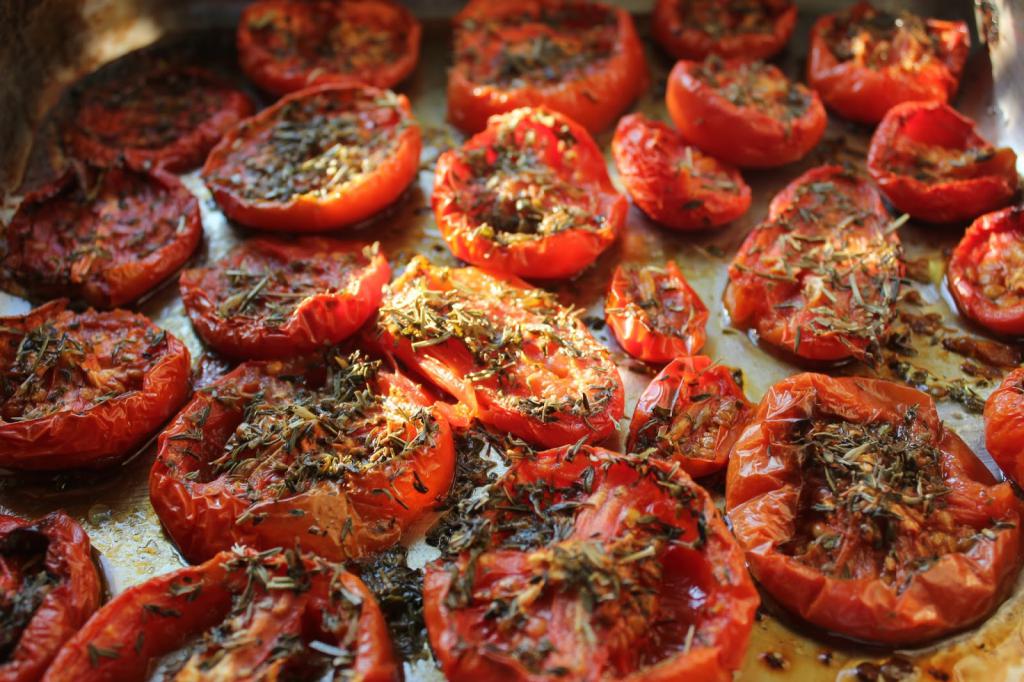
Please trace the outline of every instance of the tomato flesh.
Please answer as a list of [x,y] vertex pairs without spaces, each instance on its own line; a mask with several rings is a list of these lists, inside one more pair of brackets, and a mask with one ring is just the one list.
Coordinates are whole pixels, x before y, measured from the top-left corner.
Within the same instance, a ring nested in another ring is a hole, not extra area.
[[667,52],[679,59],[702,59],[711,53],[727,58],[768,59],[780,51],[787,43],[794,29],[797,11],[795,5],[787,0],[657,0],[653,11],[652,24],[654,37]]

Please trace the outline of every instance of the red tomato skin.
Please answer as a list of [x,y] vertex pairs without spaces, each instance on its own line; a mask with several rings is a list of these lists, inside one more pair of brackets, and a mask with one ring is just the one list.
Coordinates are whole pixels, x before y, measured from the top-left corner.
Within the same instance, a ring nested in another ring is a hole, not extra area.
[[664,50],[677,59],[701,60],[710,54],[716,54],[726,58],[738,58],[750,60],[767,59],[781,51],[789,40],[795,27],[797,12],[796,6],[790,3],[774,18],[771,33],[743,34],[728,34],[714,38],[703,31],[682,26],[677,15],[687,0],[657,0],[652,15],[652,31],[655,39]]
[[984,409],[985,441],[987,450],[1006,476],[1020,486],[1024,483],[1024,388],[1024,368],[1018,368],[1010,372],[1005,376],[1000,385],[987,399]]

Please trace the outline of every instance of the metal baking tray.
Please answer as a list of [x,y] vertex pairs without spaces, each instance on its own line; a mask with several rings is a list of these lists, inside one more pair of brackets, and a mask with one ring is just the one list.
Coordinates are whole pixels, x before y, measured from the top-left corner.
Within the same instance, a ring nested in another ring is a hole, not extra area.
[[[233,0],[184,0],[172,3],[152,0],[69,0],[0,5],[0,178],[0,221],[8,219],[24,191],[51,175],[62,162],[54,131],[75,83],[136,49],[154,50],[200,60],[244,84],[233,57],[234,25],[244,3]],[[754,203],[746,216],[718,232],[673,233],[653,225],[634,206],[621,239],[578,279],[550,287],[565,301],[583,308],[597,336],[613,350],[627,387],[627,415],[654,371],[624,356],[601,323],[605,286],[619,262],[662,262],[673,257],[712,311],[704,354],[743,370],[747,396],[756,401],[773,382],[801,370],[758,347],[746,335],[730,328],[720,303],[729,261],[748,231],[765,215],[769,198],[806,168],[830,160],[864,161],[870,130],[832,118],[823,143],[802,162],[776,170],[743,173],[753,189]],[[1024,679],[1024,580],[1011,597],[983,626],[923,649],[893,652],[860,648],[809,633],[767,607],[757,622],[739,680],[983,680],[995,682]],[[153,457],[152,444],[127,463],[101,472],[0,477],[0,512],[34,517],[62,507],[81,521],[100,552],[112,593],[184,564],[163,532],[148,500],[147,477]],[[437,231],[429,206],[433,163],[439,152],[463,139],[446,122],[445,88],[451,36],[447,20],[459,3],[422,1],[409,3],[424,19],[423,49],[416,73],[398,89],[409,95],[424,132],[425,144],[420,177],[388,213],[367,226],[343,233],[346,238],[380,241],[398,273],[413,254],[424,253],[435,263],[456,264]],[[1024,47],[1024,8],[1010,0],[950,2],[935,0],[878,5],[971,22],[973,46],[955,105],[978,122],[982,133],[994,142],[1024,151],[1024,61],[1016,46]],[[985,398],[992,382],[964,372],[965,358],[945,350],[932,331],[918,332],[912,341],[919,354],[903,359],[928,373],[945,420],[994,468],[984,449],[980,416],[964,406]],[[899,229],[921,302],[906,309],[918,317],[933,313],[947,335],[975,336],[980,333],[957,315],[942,282],[945,261],[964,226],[938,227],[910,223]],[[206,238],[194,261],[201,263],[223,256],[246,232],[226,221],[194,171],[182,179],[200,199]],[[204,352],[187,319],[173,281],[137,307],[186,342],[198,362]],[[804,2],[792,42],[777,61],[792,78],[803,78],[808,29],[816,15],[846,3],[812,0]],[[672,62],[648,40],[653,85],[635,108],[664,119],[664,83]],[[409,680],[443,679],[428,659],[405,668]],[[649,1],[620,2],[636,12],[641,35],[650,36]],[[29,302],[0,293],[0,315],[28,311]],[[421,565],[430,555],[421,538],[410,538],[409,564]],[[870,374],[868,367],[851,365],[832,370],[844,374]],[[607,151],[611,130],[596,138]],[[259,104],[270,101],[245,84]],[[707,483],[719,495],[721,478]],[[963,390],[948,392],[949,380]]]

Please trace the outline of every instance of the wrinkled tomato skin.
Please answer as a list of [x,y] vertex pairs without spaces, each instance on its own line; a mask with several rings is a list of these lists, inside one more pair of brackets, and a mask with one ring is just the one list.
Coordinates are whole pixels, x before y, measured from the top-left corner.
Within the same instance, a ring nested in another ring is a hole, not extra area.
[[[713,36],[702,30],[685,26],[679,15],[689,3],[685,0],[657,0],[652,15],[652,30],[655,39],[666,52],[678,59],[700,60],[713,53],[726,58],[759,59],[768,59],[782,50],[791,37],[796,23],[797,9],[793,3],[764,1],[759,4],[780,8],[772,19],[771,30],[766,32],[750,33],[729,32],[721,36]],[[725,0],[724,5],[732,4],[729,0]]]
[[1006,476],[1019,485],[1024,484],[1024,368],[1018,368],[1007,374],[997,389],[990,395],[985,404],[984,411],[985,441],[987,450]]

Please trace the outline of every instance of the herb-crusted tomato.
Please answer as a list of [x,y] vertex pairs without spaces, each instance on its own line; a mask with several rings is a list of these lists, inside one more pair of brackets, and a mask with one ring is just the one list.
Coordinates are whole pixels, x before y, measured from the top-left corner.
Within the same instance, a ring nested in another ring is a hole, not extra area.
[[575,443],[583,437],[594,443],[613,433],[623,413],[623,383],[606,349],[592,337],[574,310],[561,306],[551,293],[531,287],[514,276],[490,273],[474,268],[444,268],[432,266],[424,257],[416,257],[393,285],[382,306],[371,340],[454,396],[484,423],[545,447]]
[[382,88],[391,88],[406,78],[414,69],[418,60],[422,29],[415,17],[402,6],[389,0],[355,0],[300,2],[293,0],[261,0],[247,6],[243,12],[237,30],[237,45],[240,65],[247,76],[265,91],[281,95],[319,84],[369,85]]
[[742,662],[759,599],[743,563],[742,552],[721,519],[709,495],[684,472],[663,462],[644,461],[588,446],[573,446],[543,452],[519,461],[468,508],[465,519],[452,533],[447,556],[427,566],[424,582],[424,612],[431,643],[447,678],[453,682],[480,680],[656,681],[683,680],[726,682]]
[[209,155],[202,174],[215,199],[228,217],[253,228],[299,232],[322,231],[345,227],[372,217],[397,199],[417,174],[422,141],[419,128],[406,97],[375,88],[323,85],[291,94],[232,129]]
[[801,159],[818,143],[826,128],[827,114],[817,94],[803,85],[791,81],[775,66],[761,61],[727,60],[712,55],[702,62],[682,61],[677,63],[670,74],[666,94],[666,103],[670,116],[684,139],[721,160],[742,167],[766,168],[779,166]]
[[745,549],[752,574],[777,601],[815,626],[856,639],[891,645],[917,644],[968,627],[990,613],[1011,590],[1021,564],[1021,505],[1008,484],[998,484],[957,434],[943,427],[930,396],[901,384],[855,377],[833,378],[818,374],[800,374],[780,381],[768,391],[730,453],[725,505],[736,536]]
[[454,66],[448,77],[448,117],[460,129],[472,133],[483,129],[492,115],[527,106],[544,106],[566,115],[595,134],[612,125],[618,117],[646,89],[649,82],[646,59],[631,16],[626,10],[587,0],[473,0],[455,18]]
[[1008,373],[999,386],[989,397],[985,404],[984,411],[985,440],[987,450],[1009,479],[1013,480],[1019,485],[1024,485],[1024,368],[1019,368]]
[[608,175],[602,152],[584,128],[566,117],[543,108],[522,108],[490,119],[487,129],[471,138],[462,148],[445,152],[437,162],[433,200],[437,225],[455,256],[476,265],[533,279],[553,279],[573,276],[593,262],[612,243],[623,227],[628,206],[625,198],[616,191]]
[[75,313],[65,309],[67,300],[54,300],[22,316],[0,318],[0,466],[16,469],[49,470],[104,466],[129,455],[172,415],[186,398],[190,389],[190,360],[188,350],[178,339],[152,324],[146,317],[124,311]]
[[712,53],[727,58],[768,59],[784,48],[794,30],[797,13],[796,6],[788,0],[656,0],[652,18],[653,36],[665,50],[678,59],[702,59]]
[[43,682],[142,682],[146,680],[285,680],[356,679],[368,682],[394,682],[400,679],[400,666],[394,658],[385,620],[372,594],[356,576],[319,557],[279,549],[257,552],[246,547],[218,554],[205,563],[162,575],[128,589],[107,604],[63,647]]
[[25,197],[6,231],[6,255],[0,262],[4,277],[13,290],[43,299],[69,294],[97,308],[112,308],[131,303],[173,275],[190,257],[202,239],[202,226],[197,199],[173,176],[161,170],[141,172],[124,167],[111,167],[94,173],[69,171],[60,178]]

